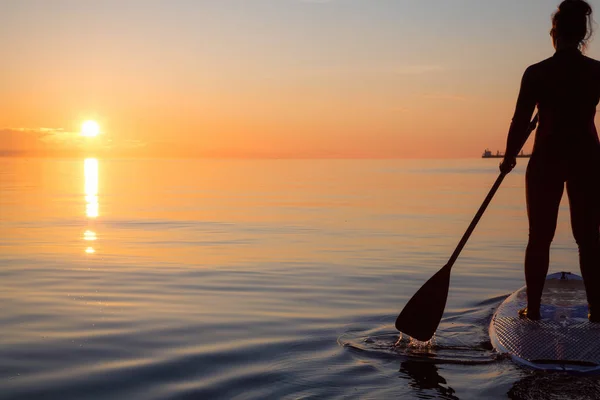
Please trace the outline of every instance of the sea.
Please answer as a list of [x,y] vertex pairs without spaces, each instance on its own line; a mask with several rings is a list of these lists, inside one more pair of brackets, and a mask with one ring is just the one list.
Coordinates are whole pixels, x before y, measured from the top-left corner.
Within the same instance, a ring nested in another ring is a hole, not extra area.
[[[523,260],[528,235],[524,185],[525,159],[519,159],[517,167],[505,180],[453,268],[446,311],[433,341],[422,343],[400,334],[394,327],[395,318],[419,287],[446,263],[498,175],[498,159],[385,160],[76,159],[0,158],[0,399],[531,399],[600,398],[599,378],[534,372],[520,367],[491,348],[488,327],[495,309],[508,295],[524,285]],[[579,272],[577,249],[571,234],[567,200],[563,199],[549,270]]]

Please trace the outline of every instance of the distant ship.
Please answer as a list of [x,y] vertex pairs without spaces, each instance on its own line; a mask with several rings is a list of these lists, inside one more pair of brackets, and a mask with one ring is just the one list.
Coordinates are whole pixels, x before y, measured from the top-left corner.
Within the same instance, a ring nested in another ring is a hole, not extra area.
[[[492,154],[492,153],[489,149],[485,149],[485,150],[482,155],[482,158],[503,158],[504,154],[499,151],[496,152],[496,154]],[[527,158],[531,157],[531,154],[525,154],[522,150],[517,156],[517,158]]]

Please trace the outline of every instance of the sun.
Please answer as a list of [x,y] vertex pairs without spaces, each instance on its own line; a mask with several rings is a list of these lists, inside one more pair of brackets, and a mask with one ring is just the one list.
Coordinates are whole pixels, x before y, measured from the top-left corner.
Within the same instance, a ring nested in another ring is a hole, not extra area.
[[100,132],[100,128],[97,122],[96,122],[92,120],[87,120],[82,124],[81,131],[81,135],[84,136],[89,137],[93,137],[97,136]]

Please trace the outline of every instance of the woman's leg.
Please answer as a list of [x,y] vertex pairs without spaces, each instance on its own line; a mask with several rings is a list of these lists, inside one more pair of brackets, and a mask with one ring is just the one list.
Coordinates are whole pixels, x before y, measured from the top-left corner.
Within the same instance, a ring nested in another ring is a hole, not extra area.
[[560,202],[564,188],[564,181],[560,174],[556,174],[540,165],[536,165],[532,159],[527,169],[526,182],[527,209],[529,224],[529,239],[526,251],[525,262],[525,274],[527,289],[527,298],[528,304],[526,314],[529,318],[538,319],[542,293],[549,266],[549,260],[550,246],[555,233]]
[[588,301],[590,308],[590,319],[600,323],[600,192],[600,175],[596,170],[582,169],[567,179],[567,190],[570,204],[571,222],[574,237],[578,245],[581,272],[584,279]]

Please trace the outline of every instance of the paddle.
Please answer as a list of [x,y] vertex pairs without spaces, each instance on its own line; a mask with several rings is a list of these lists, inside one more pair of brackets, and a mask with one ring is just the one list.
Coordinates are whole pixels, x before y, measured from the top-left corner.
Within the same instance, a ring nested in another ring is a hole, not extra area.
[[[409,301],[396,319],[395,325],[398,330],[420,341],[426,342],[433,336],[441,320],[446,304],[449,289],[451,269],[469,238],[505,177],[506,173],[500,173],[494,184],[446,265],[424,284]],[[537,113],[528,128],[525,140],[535,128],[538,118]]]

